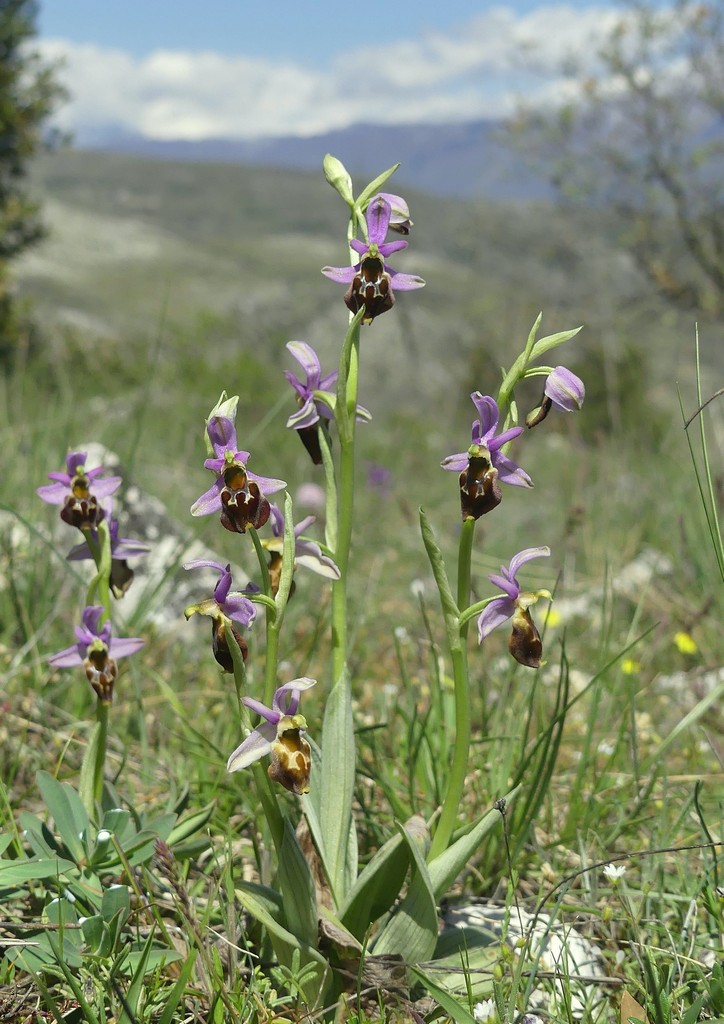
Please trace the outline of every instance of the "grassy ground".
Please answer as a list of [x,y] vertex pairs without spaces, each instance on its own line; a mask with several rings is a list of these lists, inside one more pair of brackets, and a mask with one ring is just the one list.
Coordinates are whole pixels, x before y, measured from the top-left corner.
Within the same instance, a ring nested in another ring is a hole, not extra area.
[[[121,675],[112,712],[109,802],[133,809],[133,827],[166,836],[175,857],[158,857],[147,844],[96,875],[101,883],[130,886],[129,910],[118,909],[105,946],[80,946],[76,917],[57,918],[68,879],[2,877],[2,867],[25,851],[31,815],[48,818],[38,771],[76,784],[95,703],[81,672],[51,672],[44,655],[68,645],[84,592],[63,556],[72,543],[33,493],[73,446],[93,438],[117,451],[132,480],[165,502],[170,523],[183,523],[222,557],[237,561],[239,540],[208,521],[191,526],[187,508],[207,484],[200,428],[221,388],[241,395],[239,420],[260,472],[286,478],[293,493],[314,474],[299,443],[283,427],[292,406],[281,374],[286,339],[303,336],[325,349],[344,328],[344,307],[316,276],[337,219],[306,208],[309,179],[247,182],[232,168],[217,169],[243,197],[228,229],[229,195],[203,207],[191,168],[160,167],[158,183],[137,177],[139,162],[102,163],[80,180],[71,153],[44,173],[59,205],[48,210],[71,245],[64,260],[57,246],[29,259],[23,274],[55,334],[5,374],[0,435],[8,454],[0,492],[1,823],[8,844],[0,854],[0,1007],[8,1020],[40,1019],[40,1009],[60,1020],[266,1020],[306,1016],[297,970],[280,967],[233,897],[238,878],[271,881],[268,835],[247,774],[226,775],[225,759],[239,741],[234,690],[210,657],[206,628],[193,621],[166,633],[136,622],[148,645]],[[472,819],[520,781],[524,790],[458,881],[451,897],[492,900],[519,912],[541,909],[586,936],[600,953],[602,970],[586,997],[585,1020],[617,1021],[624,991],[640,1003],[652,1022],[724,1017],[724,980],[714,964],[722,949],[724,725],[721,645],[722,587],[677,406],[673,378],[682,377],[686,410],[694,412],[692,330],[641,296],[622,312],[594,310],[594,332],[576,365],[590,388],[580,416],[553,418],[525,437],[516,454],[537,483],[532,494],[507,494],[476,536],[473,588],[479,598],[490,592],[486,577],[522,547],[549,543],[553,557],[525,575],[530,588],[556,586],[545,633],[546,667],[532,673],[509,660],[502,633],[471,649],[474,751],[460,821]],[[496,365],[523,343],[543,290],[552,291],[551,330],[589,319],[593,295],[551,285],[557,272],[538,233],[519,270],[535,282],[516,311],[501,287],[479,288],[480,274],[515,256],[477,244],[480,209],[432,204],[434,230],[413,207],[420,230],[420,272],[431,279],[421,308],[409,297],[364,335],[361,399],[376,418],[360,430],[359,528],[355,535],[351,600],[356,728],[362,754],[355,799],[362,853],[368,857],[394,830],[394,821],[433,814],[444,786],[452,737],[452,694],[439,607],[419,537],[416,508],[424,505],[452,565],[460,521],[454,476],[438,470],[440,459],[464,445],[472,416],[467,391],[496,387]],[[495,944],[456,981],[463,1006],[494,997],[500,1019],[516,1020],[535,988],[553,992],[550,968],[511,942]],[[324,588],[300,572],[284,635],[284,672],[320,679],[304,708],[312,738],[318,731],[329,683]],[[356,1003],[353,983],[349,1013],[363,1020],[383,1013],[409,1019],[410,1003],[382,990],[376,1005]],[[708,409],[711,465],[721,477],[722,406]],[[251,632],[250,685],[263,676],[263,636]],[[392,471],[388,488],[366,487],[368,462]],[[707,366],[716,365],[719,348],[714,327],[701,330]],[[278,232],[279,207],[297,197],[287,234]],[[551,1020],[570,1020],[565,998],[540,1011]],[[76,327],[61,329],[51,316],[61,308],[76,310]],[[170,834],[161,816],[175,813],[190,825]],[[627,871],[610,879],[600,865],[613,859]],[[661,342],[661,359],[652,371],[651,348]],[[139,968],[149,934],[156,949]],[[434,1016],[429,996],[415,1011]],[[604,234],[589,249],[608,253]],[[581,994],[575,977],[563,991]],[[717,386],[707,371],[704,393]],[[52,945],[67,942],[65,960]]]

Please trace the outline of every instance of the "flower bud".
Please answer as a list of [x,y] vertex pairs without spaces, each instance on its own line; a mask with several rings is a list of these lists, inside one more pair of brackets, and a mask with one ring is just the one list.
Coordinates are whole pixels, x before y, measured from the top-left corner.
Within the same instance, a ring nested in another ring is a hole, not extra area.
[[408,205],[405,199],[395,194],[381,193],[379,195],[389,204],[391,211],[389,226],[389,230],[396,232],[404,236],[409,234],[414,222],[412,222]]
[[564,366],[557,366],[547,377],[545,387],[545,396],[551,400],[557,407],[567,412],[579,411],[583,404],[585,396],[585,386],[579,378]]
[[354,202],[352,191],[352,181],[350,175],[340,160],[330,154],[326,154],[323,161],[323,169],[326,180],[338,193],[344,201],[351,206]]

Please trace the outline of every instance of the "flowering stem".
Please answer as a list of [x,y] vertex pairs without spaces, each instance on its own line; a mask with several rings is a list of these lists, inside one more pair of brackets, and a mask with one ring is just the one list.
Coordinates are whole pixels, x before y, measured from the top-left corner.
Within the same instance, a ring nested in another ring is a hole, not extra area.
[[[470,734],[470,718],[467,655],[467,623],[460,627],[460,638],[456,642],[450,638],[450,648],[453,672],[455,700],[455,736],[452,765],[439,821],[431,845],[428,860],[432,860],[447,850],[455,825],[458,811],[464,790],[469,760]],[[475,519],[467,518],[463,524],[459,542],[457,598],[458,608],[466,608],[469,602],[472,548],[475,525]]]
[[[264,701],[267,705],[271,704],[273,694],[276,688],[278,664],[279,630],[280,624],[277,620],[276,605],[274,609],[265,604],[266,649],[265,668]],[[266,560],[266,554],[260,540],[256,529],[250,526],[248,530],[255,548],[260,567],[264,594],[273,600],[272,588]]]
[[338,380],[338,396],[335,410],[340,441],[340,466],[338,504],[337,542],[335,548],[335,559],[340,571],[340,579],[334,581],[332,589],[332,627],[333,677],[335,681],[343,674],[347,659],[347,578],[353,521],[355,458],[355,432],[359,363],[359,337],[362,310],[352,321],[343,347]]
[[[257,762],[251,766],[259,799],[271,832],[276,851],[279,857],[284,833],[284,820],[269,778],[261,765]],[[243,692],[246,688],[246,675],[244,661],[236,639],[231,628],[231,622],[227,621],[226,637],[234,669],[234,677],[240,721],[244,734],[248,735],[252,730],[249,712],[242,700]],[[252,530],[253,537],[257,531]],[[267,624],[270,617],[267,613]]]

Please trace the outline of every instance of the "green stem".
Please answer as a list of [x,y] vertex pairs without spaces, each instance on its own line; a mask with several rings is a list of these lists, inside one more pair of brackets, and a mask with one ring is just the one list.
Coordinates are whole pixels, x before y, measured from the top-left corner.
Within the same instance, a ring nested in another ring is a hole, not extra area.
[[93,791],[94,802],[96,806],[101,802],[104,781],[109,719],[110,704],[98,700],[96,712],[98,732],[93,778]]
[[[252,766],[257,792],[264,814],[270,829],[277,854],[279,856],[284,833],[284,820],[271,781],[262,765],[256,762]],[[246,737],[252,730],[250,714],[242,699],[246,686],[245,665],[237,642],[231,629],[231,620],[226,620],[226,636],[234,668],[234,677],[240,721],[243,733]],[[270,706],[271,700],[265,702]]]
[[340,377],[344,376],[345,383],[342,408],[339,401],[337,410],[340,445],[340,462],[338,504],[337,539],[334,557],[340,571],[340,579],[334,581],[332,589],[332,633],[333,677],[335,681],[342,675],[347,661],[347,579],[353,524],[355,460],[355,432],[359,363],[359,317],[351,332],[349,347],[345,345],[342,358],[343,363],[348,362],[340,368]]
[[[265,661],[264,693],[263,702],[270,707],[276,687],[278,666],[279,630],[280,624],[277,620],[276,607],[273,611],[269,606],[265,605],[266,656]],[[255,528],[249,527],[248,531],[254,545],[260,567],[264,594],[273,600],[270,580],[265,551]]]
[[[451,769],[440,818],[431,844],[428,861],[432,861],[446,850],[455,827],[458,811],[464,791],[469,761],[469,751],[471,738],[467,655],[467,622],[460,627],[459,643],[451,642],[451,648],[455,701],[455,737]],[[476,520],[469,518],[464,521],[459,542],[457,600],[458,608],[466,608],[469,603],[472,547]]]

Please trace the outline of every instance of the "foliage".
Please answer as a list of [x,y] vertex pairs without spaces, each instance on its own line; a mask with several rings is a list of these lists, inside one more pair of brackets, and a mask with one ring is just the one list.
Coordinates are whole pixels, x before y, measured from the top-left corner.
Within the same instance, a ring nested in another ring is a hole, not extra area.
[[724,193],[719,169],[724,153],[721,119],[724,108],[724,13],[721,3],[679,0],[667,8],[646,0],[631,0],[596,49],[594,67],[581,65],[573,54],[566,66],[572,98],[556,111],[523,109],[511,126],[511,139],[541,166],[565,201],[593,203],[615,214],[619,239],[658,291],[672,303],[715,316],[724,309]]

